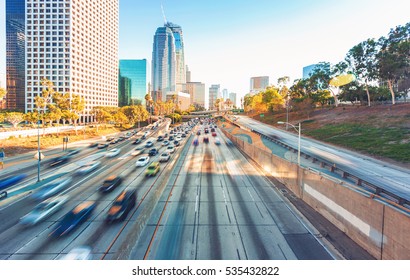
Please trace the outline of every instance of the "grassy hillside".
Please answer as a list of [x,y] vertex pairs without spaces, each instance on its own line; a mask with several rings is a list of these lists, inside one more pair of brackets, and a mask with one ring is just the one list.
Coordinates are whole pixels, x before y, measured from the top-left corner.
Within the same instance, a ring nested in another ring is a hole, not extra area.
[[[381,159],[397,163],[406,167],[410,167],[410,103],[405,104],[392,105],[381,105],[370,107],[361,107],[349,106],[334,108],[318,109],[311,114],[309,118],[302,114],[294,112],[289,113],[289,123],[295,123],[302,122],[302,135],[327,142],[366,154]],[[273,125],[278,126],[276,121],[286,121],[286,113],[266,114],[262,118],[258,115],[252,116],[258,120]]]

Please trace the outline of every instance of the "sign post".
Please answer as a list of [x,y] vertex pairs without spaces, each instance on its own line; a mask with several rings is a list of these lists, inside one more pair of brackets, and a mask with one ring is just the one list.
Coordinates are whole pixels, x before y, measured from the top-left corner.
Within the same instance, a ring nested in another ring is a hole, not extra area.
[[5,153],[3,148],[1,148],[0,151],[0,161],[1,169],[5,168],[4,167],[4,163]]

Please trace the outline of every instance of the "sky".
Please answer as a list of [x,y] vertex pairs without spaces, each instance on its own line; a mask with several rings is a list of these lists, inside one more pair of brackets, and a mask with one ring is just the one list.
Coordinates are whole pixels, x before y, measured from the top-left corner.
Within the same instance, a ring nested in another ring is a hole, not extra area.
[[[242,96],[249,92],[250,78],[256,76],[270,76],[270,84],[276,84],[279,77],[288,76],[293,80],[302,77],[302,67],[324,61],[335,63],[341,61],[353,46],[369,38],[377,38],[387,35],[390,29],[410,21],[410,0],[343,0],[337,1],[319,0],[153,0],[120,0],[119,29],[119,59],[145,59],[151,65],[153,37],[157,28],[165,24],[161,8],[162,3],[167,20],[182,26],[185,49],[185,60],[192,74],[192,81],[204,82],[207,90],[213,84],[220,84],[222,88]],[[0,81],[5,72],[4,0],[0,0]],[[147,79],[150,82],[150,66]]]

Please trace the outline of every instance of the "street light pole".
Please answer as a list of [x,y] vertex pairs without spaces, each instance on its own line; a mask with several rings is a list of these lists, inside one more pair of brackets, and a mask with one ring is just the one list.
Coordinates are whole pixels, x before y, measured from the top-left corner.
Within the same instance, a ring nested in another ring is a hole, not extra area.
[[38,135],[37,139],[38,145],[38,155],[37,153],[38,159],[38,175],[37,182],[40,182],[40,162],[41,158],[40,147],[40,113],[38,109],[38,123],[37,121]]
[[287,122],[278,121],[277,123],[280,124],[285,124],[290,126],[294,128],[298,133],[298,164],[300,167],[300,162],[301,146],[301,125],[300,121],[298,124],[298,128],[294,125]]

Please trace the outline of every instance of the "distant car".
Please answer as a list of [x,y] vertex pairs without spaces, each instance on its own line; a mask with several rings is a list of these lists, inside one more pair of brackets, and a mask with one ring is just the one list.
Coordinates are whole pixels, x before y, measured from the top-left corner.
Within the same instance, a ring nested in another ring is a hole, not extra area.
[[115,138],[111,141],[110,142],[111,145],[118,143],[120,141],[116,138]]
[[136,203],[137,196],[136,191],[135,189],[131,190],[125,190],[122,192],[120,194],[115,200],[108,211],[106,219],[107,222],[112,222],[116,220],[125,220],[125,219],[130,211],[132,210]]
[[144,146],[139,146],[130,154],[133,156],[137,156],[143,153],[145,148]]
[[208,137],[204,137],[203,142],[205,143],[209,143],[209,138]]
[[105,155],[105,157],[114,157],[120,154],[121,150],[122,149],[117,148],[113,148],[115,149],[112,149],[108,151],[107,152]]
[[68,252],[67,254],[60,258],[60,260],[90,260],[91,258],[91,247],[87,246],[77,246],[79,247],[75,247]]
[[186,138],[186,134],[184,133],[182,133],[181,137],[184,138]]
[[180,142],[177,140],[175,140],[174,143],[175,146],[180,146]]
[[31,197],[36,200],[44,200],[59,193],[65,189],[70,185],[72,181],[72,177],[63,177],[58,179],[57,179],[46,184],[37,191],[32,194]]
[[19,222],[23,225],[26,226],[30,226],[34,225],[50,216],[62,208],[63,205],[67,202],[68,198],[68,196],[58,196],[54,198],[51,198],[40,203],[30,212],[26,215],[21,218]]
[[88,218],[96,207],[96,201],[84,201],[78,205],[65,215],[62,219],[53,230],[50,235],[56,237],[60,237],[68,234]]
[[169,136],[168,140],[171,141],[175,140],[174,139],[174,136],[170,135],[172,136]]
[[136,162],[136,167],[141,167],[147,165],[149,163],[150,157],[148,156],[143,156],[139,158],[138,159]]
[[142,140],[141,138],[137,138],[133,143],[135,145],[139,144],[143,141]]
[[116,188],[117,187],[122,183],[122,179],[120,176],[112,175],[105,179],[102,185],[99,189],[100,192],[109,192]]
[[174,153],[175,151],[175,147],[173,146],[168,146],[166,150],[166,151],[170,153]]
[[112,136],[110,136],[105,139],[107,140],[105,141],[110,142],[116,138]]
[[198,146],[199,142],[198,139],[195,139],[193,142],[194,147],[195,146]]
[[101,163],[98,161],[92,161],[90,162],[89,162],[84,165],[79,169],[78,169],[76,173],[80,175],[82,175],[90,172],[96,169],[100,166]]
[[212,136],[215,137],[217,136],[216,132],[212,132]]
[[124,135],[125,139],[129,139],[132,135],[131,132],[128,132]]
[[156,156],[154,155],[158,154],[158,150],[155,148],[153,148],[149,150],[149,156]]
[[201,135],[201,133],[199,129],[196,134],[196,135],[200,136],[198,135]]
[[107,148],[109,144],[107,143],[99,143],[98,145],[98,149],[102,149]]
[[211,128],[211,132],[215,132],[215,128]]
[[220,145],[221,143],[219,138],[215,138],[215,143],[216,145]]
[[208,133],[209,133],[208,127],[207,129],[206,127],[204,131],[206,135]]
[[125,136],[122,135],[118,137],[118,140],[121,141],[125,140]]
[[160,142],[164,140],[164,137],[162,136],[158,136],[157,141]]
[[145,144],[145,147],[148,148],[155,146],[153,145],[155,144],[151,141],[147,141]]
[[154,176],[160,171],[160,167],[159,162],[154,162],[150,164],[147,169],[145,174],[147,177]]
[[177,141],[182,141],[182,137],[180,136],[178,136],[174,139]]
[[98,143],[97,142],[93,142],[88,145],[89,148],[93,148],[98,146]]
[[165,140],[162,144],[162,146],[168,146],[169,145],[169,141],[167,140]]
[[68,150],[68,151],[66,155],[70,156],[70,157],[81,152],[80,151],[79,149],[72,149]]
[[160,155],[159,160],[161,162],[167,162],[170,158],[170,153],[166,152],[164,152]]

